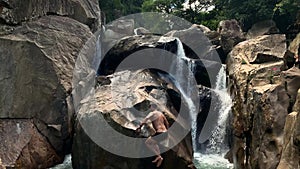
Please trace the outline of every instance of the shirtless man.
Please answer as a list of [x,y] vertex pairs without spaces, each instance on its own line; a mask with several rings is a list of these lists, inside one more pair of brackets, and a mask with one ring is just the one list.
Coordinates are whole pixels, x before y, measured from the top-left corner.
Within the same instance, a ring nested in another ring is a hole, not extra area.
[[[168,127],[169,129],[169,124],[164,114],[159,111],[156,110],[156,106],[155,105],[151,105],[151,108],[152,112],[150,112],[142,122],[138,128],[137,127],[137,132],[140,132],[141,127],[146,124],[147,124],[147,121],[151,121],[152,124],[155,130],[155,132],[154,136],[158,135],[162,133],[167,132]],[[146,146],[158,156],[151,162],[156,163],[156,167],[159,167],[162,163],[163,159],[161,155],[160,154],[160,150],[156,140],[154,140],[150,135],[145,142]]]

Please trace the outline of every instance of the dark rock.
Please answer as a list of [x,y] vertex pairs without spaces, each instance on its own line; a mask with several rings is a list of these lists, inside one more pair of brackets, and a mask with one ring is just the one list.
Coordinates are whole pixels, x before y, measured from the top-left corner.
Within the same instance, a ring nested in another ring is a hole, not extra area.
[[228,54],[233,48],[236,45],[240,42],[245,40],[244,34],[239,24],[236,20],[224,20],[219,23],[218,33],[220,34],[220,42],[221,46],[226,54]]
[[[172,103],[168,98],[166,91],[161,80],[156,78],[148,71],[138,71],[134,72],[126,71],[121,71],[107,77],[113,82],[109,85],[100,86],[96,89],[94,99],[84,101],[78,113],[75,128],[76,132],[74,140],[72,155],[74,169],[81,168],[103,168],[107,167],[125,169],[139,169],[143,168],[147,169],[156,168],[151,162],[154,157],[144,158],[136,158],[122,157],[118,155],[112,154],[111,150],[115,147],[123,150],[122,152],[130,151],[128,152],[139,151],[137,152],[147,151],[147,148],[141,149],[142,145],[138,144],[137,140],[129,143],[124,140],[119,140],[123,138],[116,137],[110,138],[111,132],[104,137],[102,132],[108,132],[108,127],[110,126],[120,133],[130,137],[126,139],[139,136],[135,132],[136,125],[134,121],[140,121],[148,112],[147,108],[142,106],[148,106],[148,102],[155,103],[158,107],[165,115],[172,125],[177,115],[177,111],[171,108]],[[194,168],[192,163],[193,153],[190,132],[182,141],[173,148],[162,154],[164,161],[161,167],[165,169],[181,168],[183,169]],[[105,149],[100,145],[95,144],[104,139],[110,149]],[[179,122],[183,131],[185,123]],[[139,111],[134,107],[139,107],[139,110],[147,110],[145,111]],[[101,126],[105,124],[107,122],[109,126]],[[165,147],[162,143],[161,150]],[[152,90],[148,90],[150,86]],[[87,151],[82,151],[84,149]]]
[[222,66],[222,64],[218,62],[203,59],[199,59],[197,60],[193,60],[193,70],[195,78],[197,82],[197,84],[212,88],[215,88],[215,86],[218,74]]
[[[175,38],[165,38],[158,36],[146,35],[148,36],[132,36],[125,38],[121,40],[110,49],[104,49],[106,54],[102,60],[102,61],[99,67],[98,72],[99,75],[105,75],[112,74],[117,69],[119,64],[129,56],[134,53],[138,53],[138,51],[145,52],[140,54],[140,58],[155,55],[157,56],[157,64],[160,63],[164,63],[163,61],[164,57],[159,57],[165,55],[164,52],[170,51],[172,53],[176,53],[177,51],[177,42]],[[149,51],[150,53],[143,49],[155,49],[153,48],[162,49],[161,52],[158,50]],[[135,60],[136,64],[136,66],[142,66],[143,63],[141,63],[137,60]],[[157,53],[152,53],[155,52]],[[154,61],[156,60],[151,60]],[[140,64],[142,65],[137,65]],[[125,69],[124,67],[123,70]]]
[[286,31],[287,41],[289,43],[294,40],[299,33],[300,31],[300,27],[299,16],[300,16],[298,13],[298,21],[293,24],[289,26],[288,27]]
[[290,98],[290,112],[292,111],[292,107],[294,104],[296,100],[297,92],[300,87],[300,69],[294,67],[286,71],[282,72],[282,77],[283,75],[285,87]]
[[111,83],[110,79],[105,76],[97,76],[96,82],[97,80],[97,85],[107,85],[111,84]]
[[[0,118],[11,119],[35,119],[33,122],[40,135],[43,135],[45,142],[40,143],[40,136],[32,137],[30,145],[24,149],[25,157],[20,159],[18,165],[25,165],[31,168],[39,168],[38,166],[43,160],[48,167],[57,163],[57,160],[53,160],[51,165],[51,158],[47,156],[49,161],[45,159],[45,151],[34,151],[34,158],[38,161],[31,163],[27,160],[32,154],[33,143],[35,144],[47,147],[47,151],[55,153],[61,161],[65,154],[70,152],[70,142],[72,135],[72,126],[71,122],[74,114],[73,105],[70,98],[70,94],[72,90],[73,71],[77,57],[82,50],[81,50],[89,39],[94,37],[89,28],[78,21],[66,17],[54,16],[46,16],[34,21],[22,24],[24,26],[17,27],[11,34],[0,37],[0,111]],[[7,135],[8,138],[14,139],[12,135]],[[9,150],[0,152],[9,154]],[[11,160],[12,163],[17,161]],[[1,133],[0,137],[4,137]]]
[[289,69],[293,67],[296,63],[296,61],[294,53],[290,52],[292,51],[287,50],[284,56],[285,65],[285,69]]
[[[163,36],[165,36],[176,37],[180,39],[184,46],[187,57],[189,57],[195,59],[203,59],[211,61],[213,61],[221,63],[221,59],[216,50],[218,48],[215,44],[214,46],[208,37],[209,36],[205,36],[210,33],[209,32],[208,28],[203,28],[203,26],[192,25],[189,29],[174,31],[170,32]],[[213,35],[216,36],[217,39],[218,35]]]
[[26,168],[30,169],[41,168],[47,168],[56,164],[62,162],[63,158],[57,154],[44,136],[40,134],[32,121],[23,119],[15,120],[8,120],[0,119],[0,153],[1,165],[8,168]]

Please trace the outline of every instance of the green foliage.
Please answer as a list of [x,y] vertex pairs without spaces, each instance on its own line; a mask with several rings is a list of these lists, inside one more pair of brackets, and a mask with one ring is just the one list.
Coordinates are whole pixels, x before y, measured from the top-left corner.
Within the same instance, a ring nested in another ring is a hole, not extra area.
[[300,0],[263,0],[265,1],[257,0],[243,0],[245,1],[237,0],[214,0],[215,10],[222,11],[222,15],[221,13],[218,15],[228,19],[236,19],[240,22],[242,26],[245,31],[249,29],[253,24],[263,20],[272,19],[276,21],[278,27],[283,31],[291,24],[296,20],[296,16],[300,9]]
[[[216,29],[218,25],[219,21],[226,19],[235,19],[239,21],[246,32],[254,23],[268,19],[272,19],[276,21],[278,27],[283,31],[291,24],[295,21],[297,14],[300,10],[300,0],[188,0],[183,0],[99,0],[101,10],[104,14],[106,18],[106,22],[109,22],[122,16],[123,16],[135,13],[146,12],[158,12],[175,15],[183,18],[192,23],[202,24],[212,29]],[[156,21],[157,29],[159,29],[159,24],[171,24],[169,23],[162,23],[165,21]],[[183,3],[187,3],[184,8]],[[212,10],[212,5],[215,8]]]
[[244,1],[238,0],[215,0],[214,3],[216,7],[216,10],[221,11],[222,11],[225,18],[232,19],[237,19],[242,25],[245,31],[246,30],[248,29],[256,22],[268,19],[272,19],[273,11],[273,10],[276,5],[276,1],[272,0],[263,0],[265,1],[257,0],[248,0]]
[[143,10],[141,9],[143,1],[144,0],[99,0],[99,4],[102,12],[102,14],[106,20],[107,23],[112,21],[120,17],[135,13],[139,13]]
[[[192,23],[201,24],[203,24],[207,26],[212,29],[216,29],[220,20],[220,17],[217,17],[216,12],[213,11],[207,12],[208,8],[211,7],[212,4],[210,0],[194,0],[189,0],[184,9],[183,4],[186,0],[145,0],[142,6],[143,12],[160,12],[173,15],[184,18],[186,20]],[[160,24],[162,22],[160,22],[156,24]],[[196,5],[195,3],[197,1]]]
[[292,24],[300,13],[300,1],[298,0],[282,0],[278,3],[277,3],[275,8],[274,9],[274,19],[276,22],[278,26],[281,31],[285,32],[286,29],[288,25]]
[[179,14],[179,13],[182,9],[183,8],[182,4],[183,4],[185,0],[145,0],[143,4],[142,5],[142,11],[145,12],[160,12],[170,14]]
[[122,4],[120,0],[99,0],[99,4],[103,15],[107,22],[109,22],[121,16],[122,14],[123,5]]

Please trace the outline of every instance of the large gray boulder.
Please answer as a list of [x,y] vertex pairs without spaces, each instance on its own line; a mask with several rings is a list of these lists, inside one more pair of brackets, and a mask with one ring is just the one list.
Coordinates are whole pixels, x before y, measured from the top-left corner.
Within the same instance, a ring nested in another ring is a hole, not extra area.
[[[94,38],[94,36],[88,26],[68,17],[52,16],[44,16],[35,21],[24,23],[22,26],[16,27],[12,34],[0,36],[0,118],[9,120],[0,120],[0,127],[8,123],[13,126],[18,126],[19,121],[14,119],[28,119],[25,124],[30,126],[27,132],[33,135],[32,139],[23,140],[23,136],[26,132],[19,133],[18,127],[10,133],[0,132],[0,138],[7,140],[12,140],[19,138],[22,143],[12,146],[10,142],[1,142],[0,151],[0,160],[3,166],[19,166],[22,168],[41,168],[49,167],[62,161],[64,155],[70,151],[70,143],[72,135],[72,128],[71,119],[74,113],[70,95],[72,90],[72,85],[73,71],[76,59],[87,41]],[[36,162],[28,160],[33,156],[33,151]],[[24,131],[20,122],[20,130]],[[40,147],[33,147],[34,143],[38,145]],[[45,163],[41,164],[41,160],[45,160]],[[51,161],[52,156],[56,158]]]
[[116,20],[106,25],[105,24],[105,29],[103,33],[102,42],[104,48],[109,49],[113,47],[118,41],[125,37],[134,35],[134,24],[135,24],[133,19],[118,19],[120,20]]
[[226,54],[227,54],[231,51],[234,46],[240,42],[245,40],[245,37],[243,32],[239,24],[236,20],[224,20],[219,23],[218,31],[220,35],[220,44]]
[[[216,50],[216,46],[212,44],[208,36],[205,35],[209,32],[209,31],[202,26],[194,25],[193,24],[190,28],[181,30],[174,30],[167,33],[163,36],[174,37],[175,37],[181,40],[180,41],[187,47],[191,49],[187,50],[186,48],[186,54],[190,57],[196,59],[203,59],[218,62],[220,63],[221,61],[218,54]],[[198,55],[194,56],[191,54],[196,54]],[[194,52],[192,52],[188,50],[192,50]],[[191,55],[189,55],[190,52]]]
[[[285,35],[277,34],[275,35],[268,35],[260,36],[254,39],[252,39],[242,42],[235,46],[233,50],[229,53],[230,58],[229,56],[227,63],[230,68],[229,69],[233,71],[237,71],[241,65],[242,64],[256,64],[280,61],[283,60],[286,50],[287,46],[285,42],[286,38],[285,39]],[[235,67],[238,69],[232,68],[230,67]]]
[[[288,146],[288,141],[295,128],[290,117],[286,120],[287,115],[292,112],[292,107],[296,101],[297,90],[300,88],[299,73],[299,69],[295,67],[286,71],[283,71],[285,67],[283,57],[286,50],[285,35],[265,35],[242,42],[233,48],[228,57],[227,65],[230,79],[229,86],[230,92],[233,97],[232,117],[233,139],[230,153],[228,158],[234,162],[235,168],[256,168],[273,169],[280,165],[284,164],[284,160],[291,159],[287,156],[282,154]],[[293,156],[294,160],[297,157]]]
[[[174,90],[167,86],[172,85],[162,81],[148,70],[140,71],[121,71],[105,77],[101,81],[106,78],[106,83],[99,84],[94,93],[82,101],[82,105],[77,115],[75,126],[75,132],[72,156],[74,169],[88,168],[99,169],[105,168],[120,169],[153,169],[157,167],[152,164],[153,157],[145,158],[134,158],[124,157],[114,154],[108,148],[114,149],[119,147],[119,153],[126,152],[141,152],[149,150],[144,146],[140,145],[137,141],[129,142],[125,140],[121,140],[122,137],[115,136],[110,132],[109,128],[114,130],[123,135],[130,136],[127,139],[140,136],[135,131],[137,126],[136,122],[141,121],[149,112],[148,108],[151,103],[156,104],[159,110],[163,112],[172,125],[175,121],[177,114],[174,103],[170,100],[166,90]],[[162,154],[164,161],[161,168],[168,169],[176,168],[185,169],[194,168],[192,161],[193,155],[191,137],[190,133],[180,142],[176,146]],[[184,121],[179,121],[179,131],[186,131],[187,127]],[[167,148],[165,144],[159,143],[161,148]],[[171,137],[177,137],[173,133],[169,133]],[[101,144],[103,139],[105,145]],[[146,130],[146,133],[151,131]]]
[[4,119],[0,119],[0,155],[1,160],[0,165],[1,169],[1,165],[8,168],[25,168],[29,169],[42,168],[46,168],[55,164],[61,162],[61,158],[53,148],[52,146],[43,135],[39,132],[34,123],[33,120],[27,119],[18,119],[14,120]]

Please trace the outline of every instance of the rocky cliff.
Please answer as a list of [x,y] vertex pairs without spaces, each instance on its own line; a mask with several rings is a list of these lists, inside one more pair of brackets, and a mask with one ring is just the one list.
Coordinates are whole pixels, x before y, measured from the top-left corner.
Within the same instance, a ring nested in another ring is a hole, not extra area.
[[84,45],[90,39],[95,39],[93,32],[97,30],[99,26],[100,11],[97,5],[98,1],[91,1],[83,0],[75,1],[71,0],[59,1],[30,1],[4,0],[0,2],[4,5],[0,15],[0,88],[0,166],[7,168],[46,168],[62,162],[65,154],[70,152],[72,136],[72,117],[74,114],[71,96],[73,72],[76,59],[81,52]]
[[[297,100],[297,92],[300,87],[300,70],[296,67],[289,68],[286,64],[289,62],[286,56],[288,52],[287,48],[285,35],[277,34],[269,35],[258,35],[236,45],[229,54],[227,59],[227,63],[230,82],[229,83],[229,89],[233,99],[233,106],[232,110],[233,116],[231,120],[232,124],[233,132],[231,143],[231,149],[228,157],[234,164],[235,168],[262,168],[266,169],[287,168],[299,168],[299,146],[297,138],[299,135],[297,128],[299,123],[297,108],[299,103]],[[292,57],[298,54],[292,53]],[[293,46],[297,46],[296,41]]]

